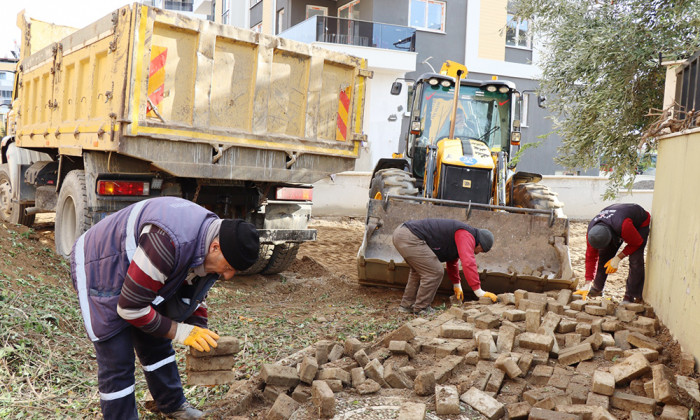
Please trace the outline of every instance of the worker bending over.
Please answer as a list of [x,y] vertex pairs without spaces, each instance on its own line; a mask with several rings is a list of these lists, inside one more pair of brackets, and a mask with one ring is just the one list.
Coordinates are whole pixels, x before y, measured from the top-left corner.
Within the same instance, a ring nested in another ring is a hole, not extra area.
[[254,225],[240,220],[219,218],[213,213],[190,201],[170,196],[140,201],[103,219],[78,238],[71,253],[71,275],[77,292],[87,334],[94,344],[98,366],[98,384],[101,408],[105,419],[138,419],[134,390],[134,350],[139,357],[148,387],[160,411],[170,418],[191,419],[202,418],[203,412],[189,405],[184,396],[172,345],[172,340],[204,352],[217,345],[218,335],[207,328],[207,308],[204,300],[209,289],[220,276],[229,281],[236,272],[250,267],[257,259],[259,251],[259,237]]
[[[583,296],[584,300],[588,297],[601,296],[607,279],[607,275],[616,272],[621,260],[629,255],[629,271],[623,303],[629,303],[641,300],[645,278],[644,265],[644,251],[649,233],[650,214],[640,206],[636,204],[615,204],[605,208],[589,222],[587,234],[587,245],[585,261],[585,286],[573,293]],[[623,242],[627,244],[620,253],[616,253]]]
[[453,219],[424,219],[408,221],[400,225],[393,233],[393,244],[410,267],[409,275],[402,300],[398,311],[426,315],[436,311],[430,306],[444,276],[443,262],[447,263],[447,273],[452,283],[455,295],[460,302],[464,298],[459,274],[458,259],[462,261],[462,268],[467,282],[477,297],[487,296],[495,302],[497,298],[493,293],[482,291],[474,255],[491,250],[495,238],[489,230],[476,228]]

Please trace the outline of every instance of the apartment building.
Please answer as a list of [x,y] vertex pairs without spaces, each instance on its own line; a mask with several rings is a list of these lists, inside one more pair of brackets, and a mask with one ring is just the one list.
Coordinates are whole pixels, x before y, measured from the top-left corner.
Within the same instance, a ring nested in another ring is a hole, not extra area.
[[11,106],[15,69],[16,71],[17,60],[8,58],[0,58],[0,127],[5,127],[6,118]]

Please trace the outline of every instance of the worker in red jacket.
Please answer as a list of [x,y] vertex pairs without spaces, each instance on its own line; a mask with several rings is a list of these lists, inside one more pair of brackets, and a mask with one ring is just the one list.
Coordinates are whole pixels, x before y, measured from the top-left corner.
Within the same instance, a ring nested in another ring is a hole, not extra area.
[[[645,278],[644,257],[644,251],[649,233],[650,214],[639,205],[625,203],[612,205],[605,208],[589,222],[587,234],[587,245],[585,263],[585,286],[573,293],[583,296],[584,300],[588,297],[601,296],[608,274],[615,273],[622,259],[629,256],[629,271],[623,303],[629,303],[641,300]],[[618,254],[617,252],[623,242],[627,244]]]
[[456,298],[461,301],[464,297],[459,274],[458,261],[462,261],[462,268],[467,282],[477,297],[487,296],[496,302],[496,295],[482,290],[474,255],[491,250],[494,239],[493,234],[488,229],[478,229],[459,221],[448,219],[423,219],[408,221],[402,224],[395,230],[392,238],[394,246],[410,267],[410,273],[399,309],[402,312],[411,312],[421,315],[429,315],[435,311],[430,305],[444,276],[443,262],[446,262],[448,276],[451,280]]

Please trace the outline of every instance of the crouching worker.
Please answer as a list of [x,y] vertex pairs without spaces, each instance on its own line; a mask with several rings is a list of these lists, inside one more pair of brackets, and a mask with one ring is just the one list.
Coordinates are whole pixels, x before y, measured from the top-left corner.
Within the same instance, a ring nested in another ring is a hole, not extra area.
[[[584,300],[588,297],[601,296],[605,285],[608,274],[615,273],[621,260],[629,255],[629,271],[623,303],[629,303],[641,300],[645,280],[644,265],[644,251],[649,233],[650,214],[640,206],[636,204],[615,204],[605,208],[589,222],[587,234],[587,245],[585,261],[585,286],[573,293],[582,296]],[[617,252],[623,242],[627,244],[621,252]]]
[[474,255],[491,250],[494,239],[493,234],[488,230],[475,228],[459,221],[448,219],[423,219],[404,222],[393,232],[393,244],[410,267],[410,273],[399,309],[402,312],[411,312],[421,315],[431,314],[435,311],[430,305],[433,300],[443,278],[444,274],[443,262],[447,263],[447,273],[452,283],[456,298],[461,301],[464,297],[459,276],[458,260],[462,261],[462,268],[467,282],[477,297],[487,296],[495,302],[497,298],[493,293],[482,291]]
[[220,276],[229,281],[237,271],[245,270],[256,261],[259,251],[259,235],[253,224],[234,219],[219,219],[215,214],[192,202],[175,197],[163,197],[140,201],[105,218],[78,238],[71,253],[71,275],[77,292],[87,334],[94,344],[98,366],[98,383],[101,408],[105,419],[138,419],[134,390],[135,352],[142,366],[148,387],[160,411],[170,418],[194,419],[202,417],[203,413],[189,404],[184,396],[172,345],[173,341],[204,352],[217,345],[218,335],[207,328],[207,309],[204,300],[209,289]]

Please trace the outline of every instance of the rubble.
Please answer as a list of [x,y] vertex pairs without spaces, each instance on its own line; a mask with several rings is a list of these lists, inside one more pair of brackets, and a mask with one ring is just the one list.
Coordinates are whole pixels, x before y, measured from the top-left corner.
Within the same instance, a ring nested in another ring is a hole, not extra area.
[[695,362],[692,356],[682,355],[674,372],[659,361],[671,359],[657,334],[660,326],[651,309],[642,304],[627,305],[623,308],[607,300],[573,300],[570,291],[539,293],[517,291],[502,303],[468,303],[453,307],[431,320],[416,318],[373,343],[365,343],[353,338],[343,343],[324,340],[311,347],[290,366],[264,365],[261,371],[263,395],[281,405],[274,411],[276,418],[288,414],[289,400],[299,405],[301,411],[323,417],[333,416],[350,399],[395,398],[395,409],[401,418],[420,419],[432,412],[438,416],[470,413],[490,419],[612,419],[617,418],[644,419],[653,414],[669,419],[687,418],[689,411],[700,407],[700,388],[695,376]]

